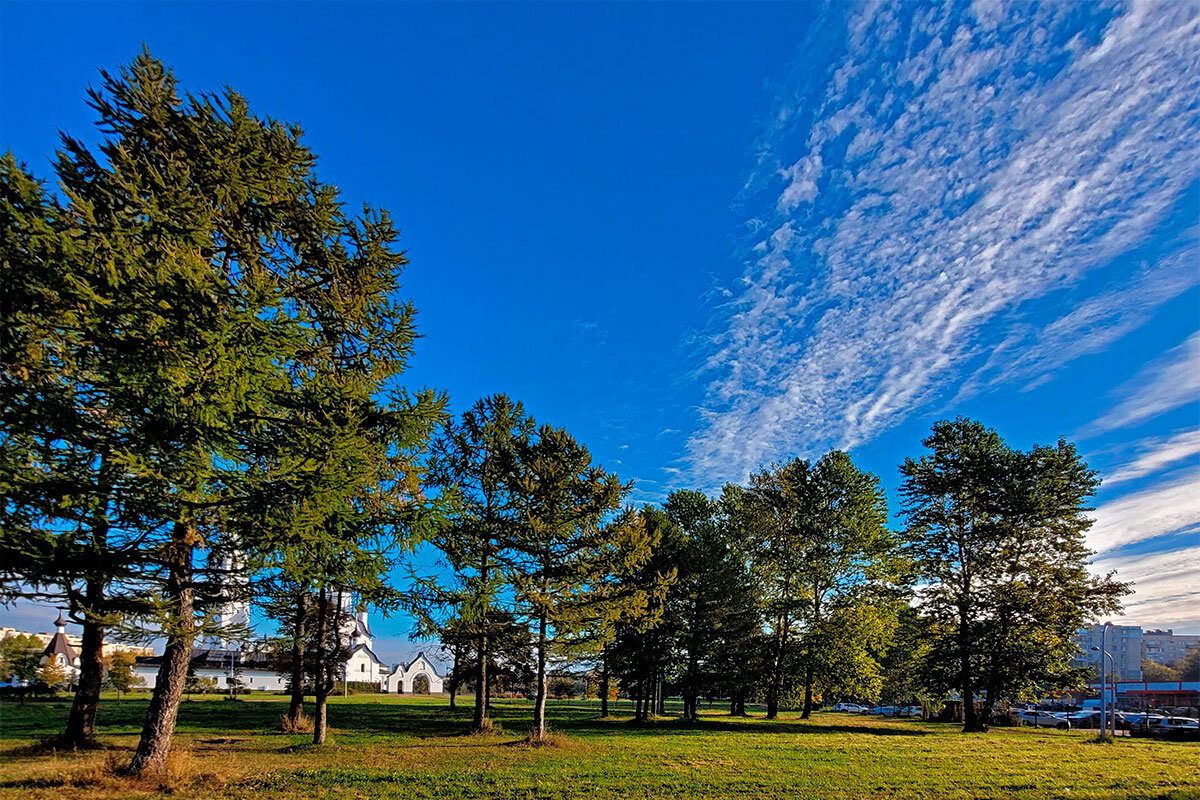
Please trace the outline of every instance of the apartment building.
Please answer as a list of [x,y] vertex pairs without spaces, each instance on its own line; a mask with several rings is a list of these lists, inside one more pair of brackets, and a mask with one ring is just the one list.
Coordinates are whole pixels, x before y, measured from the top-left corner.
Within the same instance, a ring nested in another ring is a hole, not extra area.
[[[1118,679],[1128,681],[1142,681],[1141,665],[1143,632],[1140,626],[1111,625],[1108,630],[1105,640],[1105,649],[1112,656],[1113,662],[1109,668],[1115,668]],[[1080,630],[1074,638],[1082,651],[1073,662],[1074,667],[1096,665],[1098,679],[1101,654],[1098,650],[1092,651],[1093,647],[1100,648],[1103,625],[1094,625]]]
[[1175,634],[1171,629],[1163,630],[1155,629],[1144,631],[1142,637],[1142,650],[1143,658],[1165,665],[1172,665],[1182,659],[1191,649],[1200,648],[1200,635]]

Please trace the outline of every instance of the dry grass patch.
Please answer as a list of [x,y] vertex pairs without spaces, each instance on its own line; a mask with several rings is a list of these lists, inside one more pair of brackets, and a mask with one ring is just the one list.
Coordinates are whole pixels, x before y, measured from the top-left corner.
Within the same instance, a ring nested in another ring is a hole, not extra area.
[[522,745],[535,748],[554,748],[562,750],[578,750],[585,749],[581,742],[558,731],[548,730],[541,739],[535,739],[531,729],[528,736],[518,743]]
[[301,715],[298,719],[294,720],[287,714],[280,714],[280,729],[283,733],[295,735],[300,734],[311,734],[313,730],[313,719],[306,715]]
[[5,782],[6,788],[24,789],[27,798],[62,797],[65,789],[75,790],[67,796],[102,799],[159,796],[165,793],[195,795],[220,794],[229,786],[227,777],[216,771],[200,769],[187,745],[174,748],[161,768],[146,771],[136,777],[126,773],[132,752],[111,750],[81,758],[50,759],[50,769],[24,780]]

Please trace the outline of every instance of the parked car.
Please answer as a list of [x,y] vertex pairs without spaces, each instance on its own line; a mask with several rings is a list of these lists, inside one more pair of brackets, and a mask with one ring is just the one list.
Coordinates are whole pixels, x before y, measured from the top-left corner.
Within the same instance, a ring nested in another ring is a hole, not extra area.
[[874,715],[887,716],[897,716],[900,709],[898,706],[878,706],[871,709],[870,713]]
[[1118,716],[1118,723],[1124,728],[1132,730],[1145,729],[1155,724],[1166,717],[1163,715],[1147,712],[1136,712],[1134,713],[1127,713]]
[[1084,710],[1070,714],[1065,717],[1070,723],[1071,728],[1099,728],[1101,716],[1099,710]]
[[1018,712],[1016,716],[1019,723],[1040,727],[1048,727],[1065,730],[1073,727],[1065,715],[1035,710]]
[[1173,716],[1167,716],[1151,722],[1148,726],[1148,731],[1152,736],[1164,738],[1192,740],[1200,740],[1200,722],[1193,718]]
[[865,707],[854,703],[843,703],[836,703],[832,708],[832,711],[836,712],[861,713]]
[[900,709],[898,716],[917,717],[922,716],[923,712],[922,706],[918,705],[912,705]]

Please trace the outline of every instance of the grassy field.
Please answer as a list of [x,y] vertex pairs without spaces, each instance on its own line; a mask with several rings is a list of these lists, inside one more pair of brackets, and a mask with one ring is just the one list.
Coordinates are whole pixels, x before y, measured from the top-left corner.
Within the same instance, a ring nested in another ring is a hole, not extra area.
[[322,749],[308,746],[305,736],[279,733],[282,699],[263,696],[242,700],[198,699],[183,705],[170,775],[137,783],[115,776],[113,767],[127,763],[146,707],[145,699],[105,700],[98,727],[107,750],[78,753],[39,752],[34,745],[55,733],[66,718],[67,703],[0,704],[0,798],[117,798],[157,796],[165,791],[178,798],[492,798],[923,798],[1200,798],[1200,745],[1131,740],[1108,746],[1091,742],[1094,733],[998,728],[987,734],[964,736],[953,726],[822,713],[807,722],[789,713],[774,721],[728,718],[715,708],[694,726],[669,718],[636,728],[625,718],[598,720],[594,704],[552,702],[550,712],[558,743],[535,749],[522,743],[529,723],[529,704],[502,701],[495,712],[499,731],[485,736],[463,735],[470,709],[448,712],[443,699],[365,696],[334,700],[330,712],[333,742]]

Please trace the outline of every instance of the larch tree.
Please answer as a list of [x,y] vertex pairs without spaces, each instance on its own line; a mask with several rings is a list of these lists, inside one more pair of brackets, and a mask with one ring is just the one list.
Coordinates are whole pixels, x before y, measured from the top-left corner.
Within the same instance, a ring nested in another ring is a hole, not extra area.
[[[239,515],[231,515],[236,530],[258,531],[250,553],[256,556],[267,585],[274,586],[275,607],[289,606],[284,616],[292,698],[288,714],[293,727],[300,721],[304,672],[308,672],[315,698],[313,743],[324,744],[327,736],[327,699],[338,677],[338,666],[345,658],[343,632],[349,622],[344,609],[351,602],[388,611],[413,605],[408,595],[391,584],[389,577],[400,555],[412,549],[424,536],[432,511],[421,494],[423,446],[440,420],[442,400],[427,393],[413,400],[399,393],[383,404],[378,397],[401,371],[407,352],[402,349],[387,361],[388,343],[379,339],[407,329],[385,325],[386,313],[379,320],[355,322],[359,332],[378,324],[380,336],[364,336],[356,354],[347,356],[349,346],[341,336],[338,358],[347,362],[322,369],[301,382],[290,396],[285,412],[270,425],[273,432],[260,446],[255,490]],[[391,291],[381,282],[379,292]]]
[[[453,575],[453,586],[442,580],[427,581],[434,606],[455,608],[455,637],[473,637],[474,681],[476,688],[471,728],[474,733],[490,730],[487,701],[490,641],[497,633],[497,597],[506,586],[511,542],[517,529],[520,511],[515,480],[518,452],[534,432],[537,425],[520,404],[501,394],[481,399],[459,419],[446,421],[430,447],[429,484],[443,495],[445,510],[441,529],[436,532],[431,542],[444,554]],[[439,627],[427,613],[429,629]]]
[[127,465],[132,456],[114,396],[124,391],[98,344],[97,330],[116,323],[106,300],[124,277],[89,256],[79,219],[20,166],[10,153],[0,157],[0,277],[5,288],[4,333],[0,340],[0,488],[5,501],[0,508],[0,599],[30,598],[66,607],[69,617],[82,626],[79,678],[67,724],[55,744],[68,749],[91,747],[103,678],[102,649],[106,631],[127,612],[145,608],[135,587],[130,585],[142,556],[140,521],[125,512],[125,501],[134,485]]
[[[59,216],[71,246],[48,247],[6,225],[6,241],[50,250],[44,260],[21,258],[21,264],[55,263],[53,275],[23,284],[22,303],[30,326],[55,281],[66,281],[66,299],[82,307],[63,311],[61,330],[22,329],[23,339],[3,354],[26,369],[25,384],[4,387],[26,401],[38,391],[51,398],[43,405],[77,418],[78,384],[88,389],[96,421],[77,447],[92,484],[81,509],[92,509],[96,522],[67,520],[86,545],[112,552],[112,535],[100,536],[104,512],[117,513],[131,547],[119,585],[149,603],[139,611],[166,644],[131,773],[162,768],[168,755],[193,643],[229,596],[230,564],[256,565],[277,540],[278,524],[249,524],[277,506],[263,499],[293,499],[288,486],[319,486],[303,528],[375,555],[378,543],[411,528],[420,497],[419,450],[440,416],[440,400],[427,391],[411,397],[393,383],[411,350],[413,310],[392,298],[404,257],[395,247],[396,232],[386,214],[368,209],[358,218],[344,213],[335,188],[318,182],[298,127],[255,116],[235,92],[180,96],[174,76],[145,51],[129,66],[88,92],[103,136],[97,152],[67,136],[55,163],[63,197]],[[54,496],[46,481],[18,475],[19,489],[42,484],[43,496],[6,512],[30,554],[65,527],[61,522],[33,525]],[[330,435],[326,462],[272,449],[276,437],[304,429]],[[27,436],[10,448],[6,418],[5,467],[30,461],[20,450],[49,449]],[[353,486],[302,478],[337,471]],[[33,189],[23,183],[7,196],[33,198]],[[348,455],[355,442],[372,445],[364,454]],[[110,482],[119,485],[115,501],[108,496]],[[95,569],[114,562],[99,557]]]
[[[682,629],[681,620],[672,611],[672,603],[678,604],[675,588],[680,564],[687,546],[685,534],[665,510],[657,506],[647,505],[640,510],[641,523],[653,543],[649,558],[623,579],[630,587],[652,587],[660,585],[666,590],[650,593],[646,615],[623,620],[616,626],[612,641],[605,644],[601,654],[602,692],[609,687],[612,675],[617,675],[625,693],[634,700],[634,722],[642,723],[658,713],[662,702],[664,684],[676,666]],[[602,716],[607,714],[607,705],[602,696]]]
[[315,599],[309,587],[286,577],[290,570],[281,569],[258,582],[261,595],[260,606],[277,625],[276,635],[270,640],[268,654],[271,665],[279,674],[287,675],[289,702],[285,728],[290,731],[300,730],[304,713],[304,702],[309,677],[313,671],[307,656],[308,644],[313,623]]
[[179,97],[173,75],[144,51],[129,68],[102,76],[102,87],[88,91],[104,137],[96,154],[79,140],[66,138],[56,164],[78,248],[70,266],[86,277],[100,275],[92,286],[100,313],[89,320],[84,335],[99,385],[107,387],[107,412],[120,429],[122,469],[130,475],[122,500],[124,523],[139,530],[137,581],[153,602],[153,622],[167,644],[131,772],[161,768],[168,754],[193,642],[207,617],[208,604],[221,602],[215,587],[228,575],[211,575],[213,547],[235,548],[222,529],[222,512],[238,498],[244,459],[238,451],[287,377],[282,368],[291,347],[303,340],[303,328],[287,315],[280,247],[310,193],[311,155],[298,144],[299,130],[253,117],[238,95]]
[[647,586],[626,581],[650,557],[654,544],[636,512],[622,509],[622,501],[631,488],[593,463],[589,452],[564,430],[544,425],[520,447],[512,481],[520,506],[519,526],[513,540],[514,559],[510,573],[515,597],[523,616],[532,624],[537,651],[536,690],[531,742],[543,743],[549,735],[545,717],[547,693],[547,669],[550,658],[596,652],[611,639],[617,623],[648,614],[655,596],[666,590],[663,583]]

